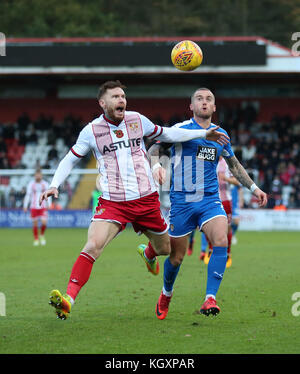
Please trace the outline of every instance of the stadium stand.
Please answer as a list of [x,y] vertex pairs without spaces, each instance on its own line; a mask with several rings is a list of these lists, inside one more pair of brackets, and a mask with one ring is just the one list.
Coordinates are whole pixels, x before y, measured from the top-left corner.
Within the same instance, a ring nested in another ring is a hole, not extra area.
[[[79,132],[78,122],[69,117],[66,120],[69,125],[65,127],[66,131],[59,133],[57,130],[54,138],[53,135],[55,128],[61,128],[61,123],[50,124],[51,126],[40,126],[47,120],[45,119],[34,122],[28,118],[27,124],[25,129],[23,120],[26,116],[21,116],[16,123],[2,124],[0,127],[0,161],[1,169],[33,169],[55,169],[60,161],[68,151],[70,146],[70,138],[76,139]],[[24,173],[24,175],[0,176],[0,203],[1,208],[21,208],[27,185],[32,178],[32,175]],[[69,190],[74,191],[80,178],[79,174],[72,174],[68,179],[68,183],[61,187],[61,192],[59,202],[62,207],[66,208],[70,200],[72,195]],[[66,135],[72,133],[72,138]],[[83,161],[80,165],[84,165]]]
[[[299,104],[300,92],[297,78],[300,72],[299,57],[294,56],[291,50],[258,36],[244,37],[193,37],[192,39],[200,44],[205,57],[201,67],[190,74],[178,74],[170,62],[170,49],[179,38],[69,38],[7,39],[8,55],[0,61],[0,74],[2,78],[0,97],[1,114],[0,135],[0,208],[21,208],[22,195],[31,175],[5,175],[5,170],[42,168],[50,170],[55,169],[58,162],[74,143],[83,125],[99,115],[99,107],[95,98],[99,83],[109,79],[120,79],[128,88],[129,110],[136,110],[144,114],[158,124],[172,124],[188,117],[189,94],[199,86],[210,87],[217,95],[217,116],[214,120],[227,130],[240,160],[263,190],[269,193],[268,209],[283,205],[289,208],[300,208],[300,119]],[[64,207],[74,206],[77,187],[82,176],[76,173],[70,175],[66,184],[62,187],[60,204]],[[245,207],[256,207],[251,195],[245,190]],[[86,167],[89,160],[85,158],[81,161],[81,166]],[[121,49],[123,58],[117,58]]]
[[[282,204],[288,208],[300,208],[300,151],[300,118],[293,121],[289,116],[282,116],[273,117],[269,124],[257,121],[257,114],[254,108],[233,108],[223,108],[219,115],[223,117],[222,125],[229,133],[236,152],[242,163],[264,190],[269,192],[269,198],[268,209]],[[20,119],[14,124],[8,124],[0,126],[0,160],[2,169],[21,168],[33,169],[37,168],[48,169],[55,169],[59,161],[66,153],[72,144],[67,136],[55,129],[63,128],[61,123],[54,123],[52,127],[43,130],[29,122],[25,133],[20,125]],[[89,203],[90,195],[87,191],[92,191],[96,180],[88,175],[84,177],[73,173],[68,179],[69,186],[62,186],[60,203],[64,208],[87,207]],[[32,175],[1,177],[0,181],[1,201],[1,207],[12,208],[20,208],[24,190]],[[81,126],[69,116],[68,121],[72,134],[77,136]],[[255,202],[245,190],[245,207],[255,207]],[[95,163],[92,157],[84,166],[88,168],[95,168]],[[185,118],[179,116],[168,121],[170,125]],[[158,117],[152,120],[159,122]],[[57,133],[53,139],[53,132]],[[73,128],[71,123],[75,123]]]

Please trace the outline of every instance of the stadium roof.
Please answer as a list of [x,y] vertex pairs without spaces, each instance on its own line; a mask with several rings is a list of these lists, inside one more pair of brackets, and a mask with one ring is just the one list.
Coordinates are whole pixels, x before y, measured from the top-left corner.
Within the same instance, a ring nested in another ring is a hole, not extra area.
[[179,37],[135,37],[101,38],[7,38],[5,56],[0,56],[0,75],[71,74],[108,74],[112,73],[133,74],[145,73],[164,74],[184,74],[173,67],[170,60],[170,53],[173,46],[181,40],[192,40],[198,43],[203,51],[204,57],[202,65],[194,71],[187,74],[250,73],[300,73],[300,57],[293,54],[292,50],[259,36],[243,37]]

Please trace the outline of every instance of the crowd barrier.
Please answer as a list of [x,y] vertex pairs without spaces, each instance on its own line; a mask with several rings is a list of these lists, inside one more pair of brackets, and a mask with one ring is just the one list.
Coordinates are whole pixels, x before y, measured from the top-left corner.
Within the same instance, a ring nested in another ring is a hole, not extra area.
[[[263,209],[242,209],[240,212],[240,222],[239,231],[300,231],[300,209],[293,209],[282,211]],[[49,211],[48,227],[57,228],[87,228],[90,223],[92,215],[92,210],[67,210],[53,211]],[[28,228],[32,226],[29,212],[26,213],[21,210],[0,210],[0,227],[17,228]]]

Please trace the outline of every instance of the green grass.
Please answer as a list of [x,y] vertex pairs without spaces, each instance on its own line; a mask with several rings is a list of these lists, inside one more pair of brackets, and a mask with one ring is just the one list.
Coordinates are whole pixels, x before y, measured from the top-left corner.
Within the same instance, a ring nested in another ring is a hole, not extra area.
[[[53,309],[48,304],[48,295],[51,289],[56,288],[65,291],[72,266],[85,242],[87,229],[48,229],[46,236],[48,244],[44,247],[32,247],[32,231],[23,229],[1,229],[0,290],[6,296],[6,316],[0,316],[0,354],[40,354],[49,353],[146,354],[262,354],[300,353],[300,318],[292,315],[292,294],[300,291],[299,275],[300,253],[300,233],[284,232],[238,232],[238,245],[232,246],[233,260],[232,267],[226,270],[218,296],[218,302],[222,312],[216,317],[206,317],[197,313],[203,301],[206,284],[206,265],[199,262],[200,234],[196,235],[195,251],[191,257],[186,256],[176,282],[174,293],[167,319],[160,321],[156,319],[154,310],[162,285],[163,271],[156,277],[147,272],[144,264],[136,253],[136,247],[141,242],[145,242],[145,237],[138,237],[128,228],[113,241],[95,263],[90,280],[81,291],[69,319],[65,321],[57,320]],[[163,270],[163,257],[159,262]]]

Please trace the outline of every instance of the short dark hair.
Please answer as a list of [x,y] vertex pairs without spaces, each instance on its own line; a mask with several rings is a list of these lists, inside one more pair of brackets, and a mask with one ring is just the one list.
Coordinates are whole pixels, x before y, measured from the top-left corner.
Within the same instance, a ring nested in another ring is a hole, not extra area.
[[108,81],[102,84],[99,89],[98,92],[97,98],[99,101],[104,94],[105,94],[108,89],[111,89],[119,87],[122,89],[126,89],[126,86],[122,84],[119,80],[115,80],[117,81]]
[[196,92],[201,91],[208,91],[212,92],[212,93],[214,97],[215,100],[215,97],[211,89],[204,87],[199,87],[201,88],[197,88],[193,93],[191,97],[191,99],[192,101],[194,97]]

